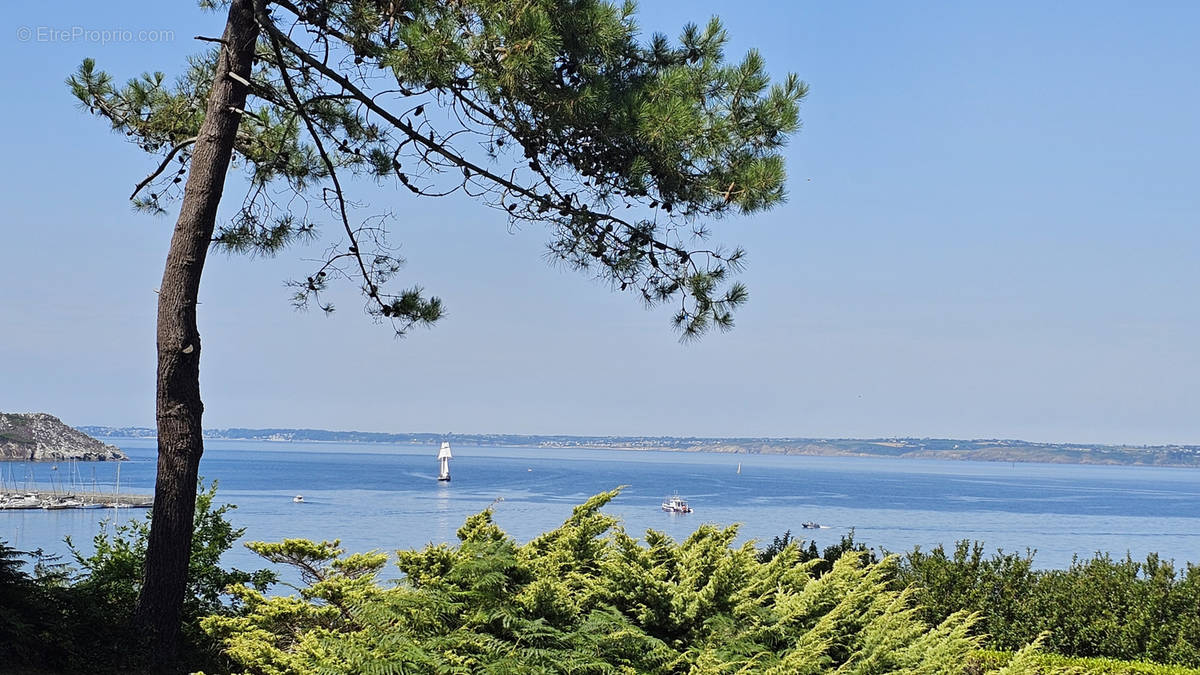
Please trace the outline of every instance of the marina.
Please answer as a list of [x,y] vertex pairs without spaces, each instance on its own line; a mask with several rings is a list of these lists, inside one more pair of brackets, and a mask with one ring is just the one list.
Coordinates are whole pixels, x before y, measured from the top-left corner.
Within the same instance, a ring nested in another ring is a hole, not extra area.
[[148,495],[132,494],[118,494],[95,492],[52,492],[36,491],[0,492],[0,510],[33,509],[45,509],[49,510],[68,509],[121,508],[148,508],[152,506],[153,497]]
[[121,464],[117,462],[112,482],[98,480],[96,473],[97,463],[83,462],[91,465],[91,478],[85,478],[76,459],[63,463],[62,470],[57,462],[41,468],[37,463],[24,463],[18,472],[12,462],[0,468],[0,510],[50,510],[124,508],[150,508],[154,498],[149,494],[123,493],[121,485]]

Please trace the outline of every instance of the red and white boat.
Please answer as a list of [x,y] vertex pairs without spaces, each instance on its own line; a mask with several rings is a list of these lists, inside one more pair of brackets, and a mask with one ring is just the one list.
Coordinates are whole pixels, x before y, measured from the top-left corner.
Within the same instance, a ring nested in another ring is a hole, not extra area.
[[693,510],[685,499],[680,497],[677,493],[663,500],[661,507],[663,511],[671,513],[691,513]]

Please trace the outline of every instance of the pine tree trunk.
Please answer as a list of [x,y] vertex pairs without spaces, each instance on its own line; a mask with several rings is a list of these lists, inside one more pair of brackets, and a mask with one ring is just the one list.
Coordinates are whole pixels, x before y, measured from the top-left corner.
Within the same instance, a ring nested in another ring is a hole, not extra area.
[[173,234],[160,289],[157,322],[157,351],[158,355],[156,412],[158,439],[157,479],[142,589],[135,612],[135,624],[148,640],[150,663],[161,670],[175,660],[180,632],[181,609],[185,594],[192,536],[199,463],[202,453],[202,403],[199,386],[200,343],[196,315],[199,286],[238,129],[248,87],[229,75],[233,73],[248,81],[258,34],[252,0],[232,1],[206,113],[194,148],[178,221]]

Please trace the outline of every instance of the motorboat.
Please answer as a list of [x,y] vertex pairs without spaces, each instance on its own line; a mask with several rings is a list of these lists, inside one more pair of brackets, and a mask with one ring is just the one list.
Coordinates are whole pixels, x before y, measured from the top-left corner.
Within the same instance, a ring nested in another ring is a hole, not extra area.
[[296,503],[303,503],[304,499],[303,495],[295,495],[293,498],[293,502]]
[[671,513],[691,513],[693,510],[685,499],[676,494],[665,498],[661,505],[663,511]]
[[821,529],[821,525],[813,521],[810,521],[802,523],[801,527],[805,529]]

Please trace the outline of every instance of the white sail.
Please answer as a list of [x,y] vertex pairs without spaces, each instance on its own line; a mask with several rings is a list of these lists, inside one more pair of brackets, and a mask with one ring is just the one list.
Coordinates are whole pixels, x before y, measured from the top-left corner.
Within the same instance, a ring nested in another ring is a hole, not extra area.
[[453,457],[448,442],[442,442],[437,458],[440,463],[438,481],[450,481],[449,460]]

